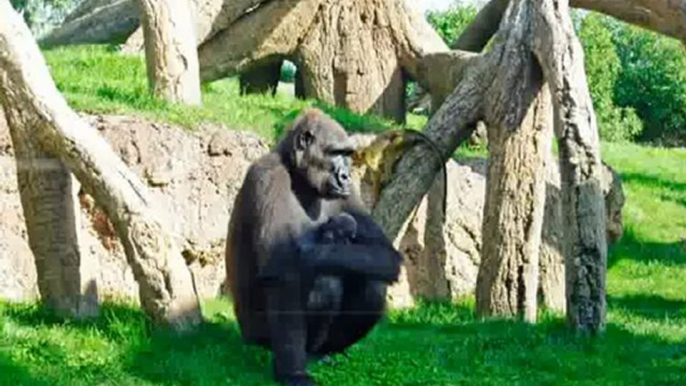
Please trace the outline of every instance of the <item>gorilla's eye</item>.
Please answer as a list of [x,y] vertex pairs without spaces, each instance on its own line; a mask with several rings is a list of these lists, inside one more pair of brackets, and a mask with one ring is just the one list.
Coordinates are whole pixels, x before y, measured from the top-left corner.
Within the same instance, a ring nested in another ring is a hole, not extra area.
[[354,150],[345,148],[342,149],[331,148],[326,150],[326,154],[333,156],[352,157],[354,153]]
[[307,131],[303,131],[299,136],[298,141],[298,145],[300,149],[304,149],[307,148],[313,144],[315,139],[314,135],[311,132]]

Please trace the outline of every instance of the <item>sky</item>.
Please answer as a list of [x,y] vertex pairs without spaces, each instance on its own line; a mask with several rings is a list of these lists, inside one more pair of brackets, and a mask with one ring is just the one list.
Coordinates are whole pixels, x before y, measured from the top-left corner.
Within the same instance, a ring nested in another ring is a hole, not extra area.
[[405,0],[409,3],[412,3],[414,7],[418,9],[423,12],[430,10],[444,10],[448,8],[455,3],[469,3],[480,4],[486,1],[484,0]]

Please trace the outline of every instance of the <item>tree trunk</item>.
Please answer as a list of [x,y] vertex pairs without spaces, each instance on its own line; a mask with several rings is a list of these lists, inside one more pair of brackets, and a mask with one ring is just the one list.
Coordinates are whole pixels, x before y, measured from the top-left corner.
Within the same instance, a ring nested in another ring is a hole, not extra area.
[[20,112],[26,121],[34,124],[15,128],[23,131],[21,136],[34,139],[44,153],[61,161],[74,173],[83,187],[105,211],[114,224],[139,287],[141,303],[147,314],[156,322],[170,325],[177,330],[184,330],[198,324],[201,319],[198,300],[189,270],[186,266],[180,250],[175,244],[167,226],[159,220],[157,213],[160,209],[154,207],[145,186],[127,167],[95,129],[83,122],[68,106],[56,88],[43,58],[29,30],[7,0],[0,0],[0,92],[4,105],[21,107]]
[[490,57],[490,64],[501,69],[491,84],[485,101],[487,114],[489,161],[482,232],[484,238],[481,263],[477,279],[476,299],[477,313],[481,316],[520,316],[530,322],[536,322],[539,267],[539,252],[545,200],[545,160],[550,149],[551,131],[549,120],[549,96],[542,88],[542,73],[531,52],[534,35],[533,22],[530,16],[535,5],[531,0],[513,1],[508,10],[510,17],[503,20],[499,34],[500,44],[496,45]]
[[369,112],[386,115],[398,122],[405,122],[405,78],[397,57],[393,30],[383,28],[390,24],[397,23],[385,8],[383,2],[363,1],[344,1],[338,2],[328,1],[323,3],[313,25],[300,46],[298,60],[304,79],[304,91],[306,96],[349,108],[357,112]]
[[[476,295],[477,313],[481,316],[520,316],[529,322],[536,322],[539,281],[539,253],[544,212],[546,180],[545,175],[546,160],[549,156],[552,133],[550,98],[547,90],[541,90],[537,99],[531,106],[520,127],[513,130],[502,126],[489,126],[489,162],[482,234],[489,237],[483,244],[481,265],[478,273]],[[521,78],[523,82],[531,81],[529,92],[540,89],[540,78],[531,80],[530,76]],[[535,66],[528,69],[538,73],[533,77],[540,77],[540,70]],[[522,95],[524,99],[530,96]]]
[[[0,96],[10,130],[17,163],[17,177],[22,206],[27,228],[29,245],[34,256],[39,290],[43,302],[59,316],[80,319],[98,316],[98,300],[95,276],[97,261],[87,261],[87,254],[81,255],[80,250],[77,219],[79,215],[79,207],[76,198],[77,191],[69,171],[59,160],[49,157],[40,150],[24,128],[33,126],[31,117],[22,113],[26,106],[12,104],[13,100]],[[3,85],[4,81],[0,81],[0,94],[5,94]],[[5,77],[4,73],[0,69],[0,78]]]
[[568,3],[564,0],[542,0],[535,15],[535,22],[538,38],[534,40],[534,52],[542,66],[545,77],[549,83],[555,111],[555,132],[558,139],[560,163],[562,198],[565,230],[564,245],[567,282],[567,318],[571,325],[580,332],[598,332],[604,330],[606,314],[606,284],[607,250],[605,224],[605,205],[602,190],[602,169],[597,126],[584,70],[583,51],[575,34],[569,14]]
[[191,105],[201,105],[200,85],[195,26],[192,18],[194,14],[188,0],[140,0],[140,5],[146,51],[147,73],[151,92],[156,96],[171,102],[179,102]]
[[[542,233],[542,244],[540,252],[540,262],[539,299],[544,308],[562,313],[566,312],[565,281],[564,258],[563,252],[564,230],[560,187],[549,182],[546,188],[546,196],[544,222]],[[559,168],[546,167],[547,173],[554,173],[558,175],[548,177],[547,181],[559,180]],[[552,158],[547,161],[552,163]]]
[[277,60],[263,65],[252,68],[241,74],[239,78],[240,94],[266,94],[275,95],[278,87],[281,73],[281,68],[283,61]]

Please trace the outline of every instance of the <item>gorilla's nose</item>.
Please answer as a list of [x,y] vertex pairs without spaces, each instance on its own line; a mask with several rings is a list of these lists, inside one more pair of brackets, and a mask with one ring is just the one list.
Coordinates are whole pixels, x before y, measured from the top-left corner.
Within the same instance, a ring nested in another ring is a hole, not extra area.
[[350,173],[346,170],[339,170],[337,174],[337,178],[340,184],[348,184],[350,181]]

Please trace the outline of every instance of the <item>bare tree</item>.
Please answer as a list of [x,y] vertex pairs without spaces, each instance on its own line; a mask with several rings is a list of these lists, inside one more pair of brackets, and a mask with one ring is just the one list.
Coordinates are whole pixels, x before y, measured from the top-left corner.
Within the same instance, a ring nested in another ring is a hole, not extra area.
[[139,0],[144,36],[148,79],[150,88],[154,95],[172,102],[179,102],[191,105],[201,105],[201,97],[198,59],[196,45],[196,29],[193,19],[194,13],[188,0]]
[[[29,157],[51,157],[57,159],[74,173],[86,192],[94,197],[113,222],[139,286],[141,304],[149,316],[156,322],[169,325],[178,330],[185,330],[199,323],[201,319],[198,302],[190,272],[166,225],[161,221],[144,184],[131,172],[97,131],[81,120],[69,107],[55,86],[39,49],[26,26],[7,0],[0,0],[0,94],[3,106],[11,122],[14,145],[20,148],[18,155]],[[66,170],[59,164],[61,181],[65,181]],[[21,150],[26,143],[33,145],[32,153]],[[68,215],[73,201],[68,204],[60,213]],[[31,207],[36,204],[28,202],[25,206]],[[61,188],[57,197],[67,188]],[[27,142],[27,137],[36,142]]]

